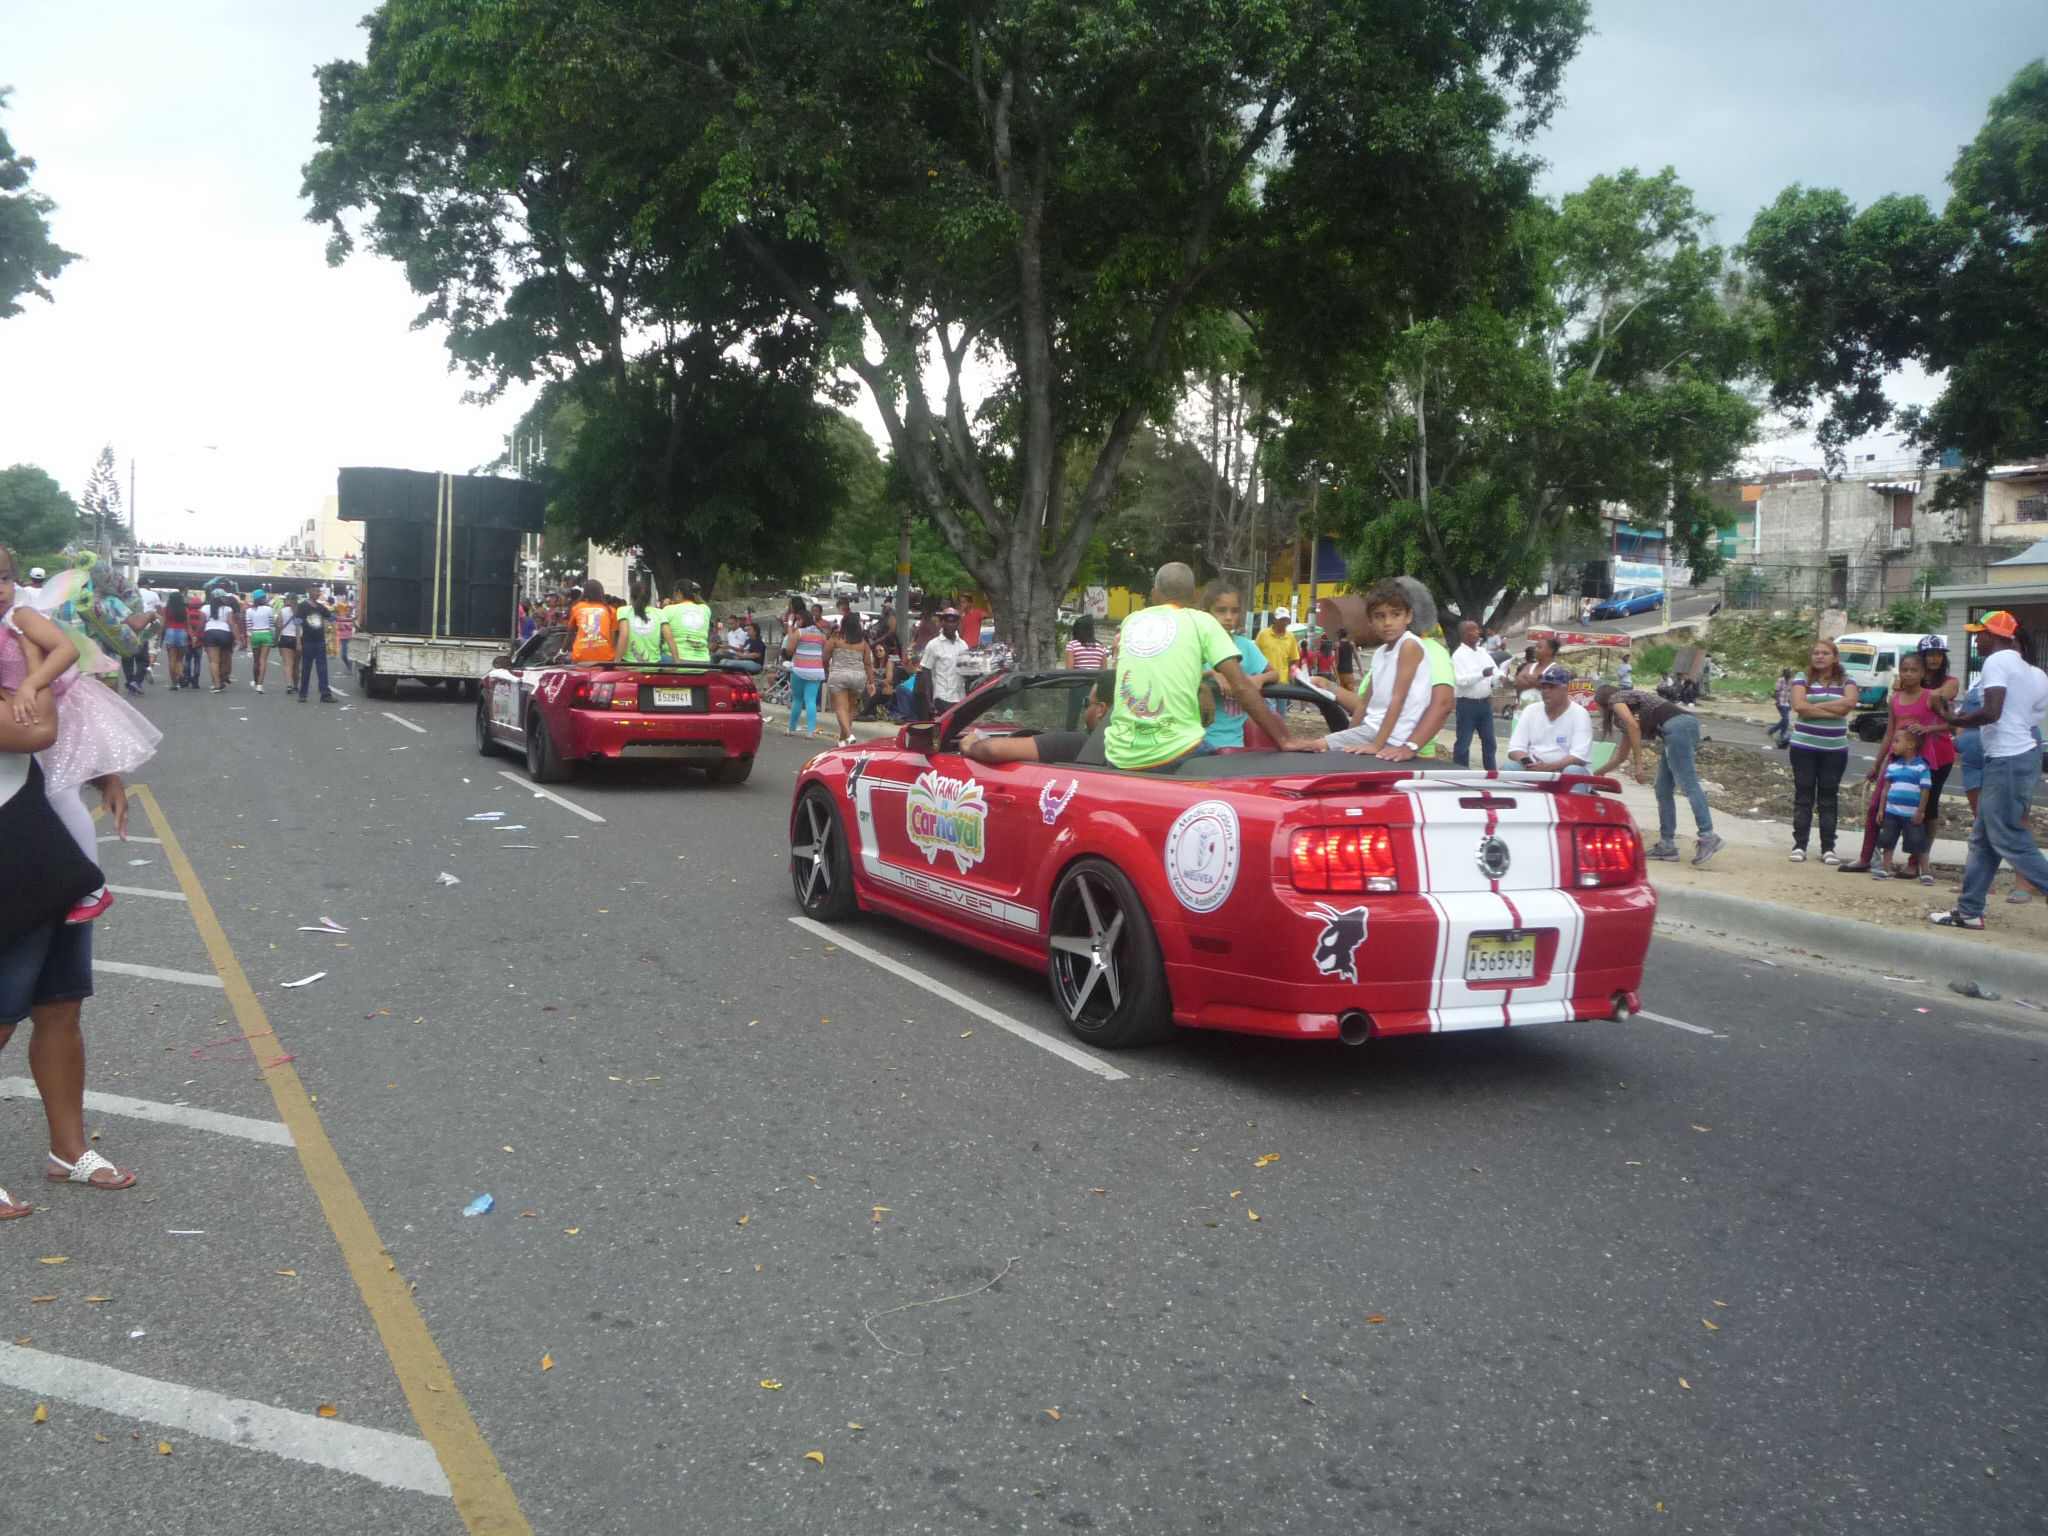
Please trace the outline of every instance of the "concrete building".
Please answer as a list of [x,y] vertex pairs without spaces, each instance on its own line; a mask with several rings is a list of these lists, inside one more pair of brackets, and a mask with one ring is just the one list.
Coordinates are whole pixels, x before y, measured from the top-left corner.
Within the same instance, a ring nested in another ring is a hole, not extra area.
[[319,513],[298,524],[284,542],[284,552],[299,559],[354,563],[362,553],[363,523],[343,522],[338,515],[338,496],[328,496],[323,500]]
[[1971,652],[1964,624],[1977,620],[1983,613],[2000,608],[2012,612],[2037,639],[2048,635],[2048,537],[2043,537],[2030,547],[1987,568],[1982,581],[1935,587],[1931,596],[1947,604],[1944,629],[1949,640],[1952,658],[1967,659],[1966,674],[1974,674],[1978,665]]
[[1831,607],[1872,613],[1898,598],[1924,596],[1932,586],[1981,583],[1992,566],[2048,531],[2048,463],[2001,467],[1968,506],[1937,509],[1931,505],[1937,487],[1956,471],[1911,463],[1863,464],[1839,479],[1803,468],[1716,487],[1716,498],[1737,514],[1732,536],[1723,539],[1725,593],[1730,608],[1799,610]]

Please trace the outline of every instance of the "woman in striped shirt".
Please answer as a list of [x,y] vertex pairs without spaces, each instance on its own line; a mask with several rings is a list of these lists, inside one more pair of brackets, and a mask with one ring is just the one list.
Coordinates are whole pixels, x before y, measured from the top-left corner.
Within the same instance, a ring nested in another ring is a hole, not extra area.
[[1108,648],[1097,641],[1093,617],[1083,613],[1075,619],[1072,628],[1072,635],[1066,648],[1067,669],[1092,671],[1105,669],[1108,662]]
[[817,711],[826,675],[825,636],[815,613],[799,598],[792,598],[789,612],[785,618],[786,634],[782,653],[791,662],[792,682],[792,701],[785,735],[797,736],[800,719],[808,713],[809,725],[800,734],[815,735]]
[[1842,670],[1837,649],[1830,640],[1818,640],[1813,646],[1807,671],[1793,682],[1789,756],[1795,782],[1792,862],[1803,862],[1816,807],[1818,811],[1822,862],[1831,865],[1841,862],[1834,851],[1837,827],[1838,790],[1848,759],[1848,720],[1855,708],[1859,689]]

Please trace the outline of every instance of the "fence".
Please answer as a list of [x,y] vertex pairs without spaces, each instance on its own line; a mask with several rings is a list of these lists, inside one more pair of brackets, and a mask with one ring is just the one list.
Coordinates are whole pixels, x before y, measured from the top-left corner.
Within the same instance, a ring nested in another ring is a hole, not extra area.
[[1730,565],[1723,574],[1723,605],[1729,611],[1794,613],[1832,608],[1854,611],[1877,611],[1899,599],[1921,598],[1934,573],[1914,570],[1904,562],[1864,564]]

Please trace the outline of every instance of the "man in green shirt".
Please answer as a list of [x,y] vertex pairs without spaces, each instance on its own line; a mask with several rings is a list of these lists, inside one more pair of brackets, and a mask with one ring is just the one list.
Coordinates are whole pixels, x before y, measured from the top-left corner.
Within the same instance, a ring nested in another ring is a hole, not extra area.
[[1156,571],[1150,598],[1152,605],[1125,618],[1120,631],[1115,696],[1104,734],[1104,752],[1112,767],[1137,770],[1163,768],[1200,749],[1205,728],[1200,711],[1200,686],[1208,670],[1282,750],[1310,750],[1311,743],[1292,741],[1285,725],[1266,704],[1259,688],[1244,674],[1235,644],[1213,617],[1193,606],[1197,588],[1191,567],[1174,561]]
[[709,606],[701,601],[698,583],[680,579],[675,586],[671,602],[663,611],[663,617],[670,631],[680,662],[709,665],[710,660],[709,640],[712,618]]

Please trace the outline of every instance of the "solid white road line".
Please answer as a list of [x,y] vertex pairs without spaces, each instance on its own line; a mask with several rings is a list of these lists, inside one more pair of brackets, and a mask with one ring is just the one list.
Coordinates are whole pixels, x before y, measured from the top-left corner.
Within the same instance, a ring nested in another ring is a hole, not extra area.
[[[290,1131],[282,1122],[247,1117],[194,1107],[132,1098],[88,1090],[84,1096],[85,1108],[96,1112],[201,1130],[267,1144],[289,1147],[296,1145]],[[0,1078],[0,1095],[40,1100],[39,1093],[31,1078]]]
[[1719,1038],[1726,1038],[1718,1032],[1646,1010],[1640,1010],[1636,1016],[1692,1033]]
[[96,971],[195,986],[224,989],[224,982],[216,975],[110,961],[95,958],[93,965]]
[[534,784],[525,776],[510,770],[499,770],[502,776],[527,789],[537,797],[546,799],[564,807],[593,823],[604,823],[606,818],[552,791]]
[[452,1490],[432,1448],[421,1439],[288,1410],[267,1404],[140,1376],[92,1362],[0,1342],[0,1383],[32,1393],[362,1477],[390,1488],[449,1498]]
[[126,842],[161,845],[161,838],[132,835],[125,839],[110,835],[98,838],[99,843]]
[[116,894],[179,901],[188,901],[186,895],[181,891],[135,887],[109,883],[108,889]]
[[1105,1080],[1123,1080],[1129,1075],[1081,1048],[1023,1023],[846,936],[829,926],[800,915],[788,919],[794,924],[920,988],[946,1000],[964,1010]]
[[427,734],[426,728],[411,721],[391,711],[382,711],[384,717],[397,723],[408,729],[420,734]]

